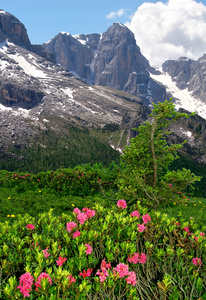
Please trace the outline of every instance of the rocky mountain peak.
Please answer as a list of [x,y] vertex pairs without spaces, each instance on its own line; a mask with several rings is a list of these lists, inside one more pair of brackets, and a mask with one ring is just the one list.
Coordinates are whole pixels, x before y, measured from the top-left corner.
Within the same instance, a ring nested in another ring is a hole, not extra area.
[[26,48],[27,50],[31,50],[31,44],[29,38],[27,34],[27,31],[24,25],[15,17],[11,14],[2,10],[0,10],[0,43],[2,43],[7,39],[11,42],[22,47]]

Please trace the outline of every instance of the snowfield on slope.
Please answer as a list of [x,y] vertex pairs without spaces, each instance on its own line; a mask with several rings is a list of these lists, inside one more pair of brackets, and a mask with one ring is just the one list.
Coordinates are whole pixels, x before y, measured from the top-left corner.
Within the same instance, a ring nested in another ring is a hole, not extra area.
[[151,78],[162,83],[162,84],[166,86],[167,90],[167,91],[171,93],[175,99],[175,105],[178,110],[181,107],[190,112],[195,112],[200,116],[206,120],[206,116],[205,103],[198,99],[196,99],[191,95],[193,94],[187,90],[189,89],[180,90],[172,79],[169,74],[163,72],[161,67],[159,70],[162,73],[159,75],[150,74]]

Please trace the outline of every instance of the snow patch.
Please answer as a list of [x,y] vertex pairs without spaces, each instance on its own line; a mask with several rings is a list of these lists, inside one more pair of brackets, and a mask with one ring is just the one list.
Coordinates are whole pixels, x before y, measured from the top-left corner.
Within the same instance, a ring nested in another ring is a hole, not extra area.
[[70,36],[71,34],[67,32],[62,31],[62,32],[59,33],[62,34]]
[[0,105],[0,110],[3,111],[10,111],[13,109],[11,107],[7,107],[1,104]]
[[192,137],[192,132],[188,131],[183,131],[182,133],[188,136],[188,137]]
[[63,89],[64,88],[60,89],[67,95],[69,96],[69,98],[73,99],[74,98],[73,95],[74,90],[70,89],[72,88],[67,88]]
[[26,60],[23,56],[16,54],[15,55],[11,54],[8,56],[15,60],[24,71],[27,74],[34,77],[39,78],[46,78],[47,76],[44,72],[36,68]]
[[93,89],[90,85],[88,88],[90,91],[94,91],[94,87]]
[[161,67],[159,70],[162,73],[159,75],[155,75],[150,73],[150,77],[166,86],[168,92],[171,92],[174,98],[178,98],[175,101],[175,105],[177,110],[181,107],[188,111],[193,112],[195,112],[200,116],[205,119],[206,119],[206,115],[205,104],[200,100],[196,99],[193,97],[191,92],[189,92],[187,88],[183,90],[180,90],[172,80],[172,78],[168,74],[163,72]]

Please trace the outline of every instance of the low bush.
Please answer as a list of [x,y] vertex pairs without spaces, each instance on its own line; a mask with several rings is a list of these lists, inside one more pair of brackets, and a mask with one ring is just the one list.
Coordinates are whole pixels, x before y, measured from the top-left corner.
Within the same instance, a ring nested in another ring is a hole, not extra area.
[[106,208],[97,203],[92,209],[86,208],[80,210],[76,207],[72,213],[55,216],[52,211],[41,214],[35,218],[28,215],[20,216],[0,224],[0,259],[1,263],[0,272],[0,299],[22,299],[27,297],[31,299],[145,299],[167,299],[171,300],[184,299],[205,299],[206,295],[206,247],[205,234],[193,218],[186,221],[182,219],[169,218],[166,214],[154,211],[148,212],[147,208],[143,208],[139,202],[131,207],[127,207],[127,203],[122,199],[110,208]]

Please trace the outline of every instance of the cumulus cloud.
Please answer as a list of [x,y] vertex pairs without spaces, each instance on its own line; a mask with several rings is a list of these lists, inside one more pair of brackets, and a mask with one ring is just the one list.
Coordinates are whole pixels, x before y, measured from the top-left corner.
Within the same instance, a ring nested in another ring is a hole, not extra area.
[[113,19],[118,17],[122,17],[125,13],[125,9],[121,8],[123,9],[119,9],[121,10],[111,12],[108,14],[106,16],[107,19]]
[[142,54],[149,60],[151,65],[160,66],[166,59],[176,59],[182,56],[188,57],[192,59],[197,59],[206,53],[206,6],[200,2],[199,3],[193,0],[170,0],[165,4],[161,2],[153,3],[146,2],[139,7],[130,21],[126,25],[134,32],[137,44],[141,49]]

